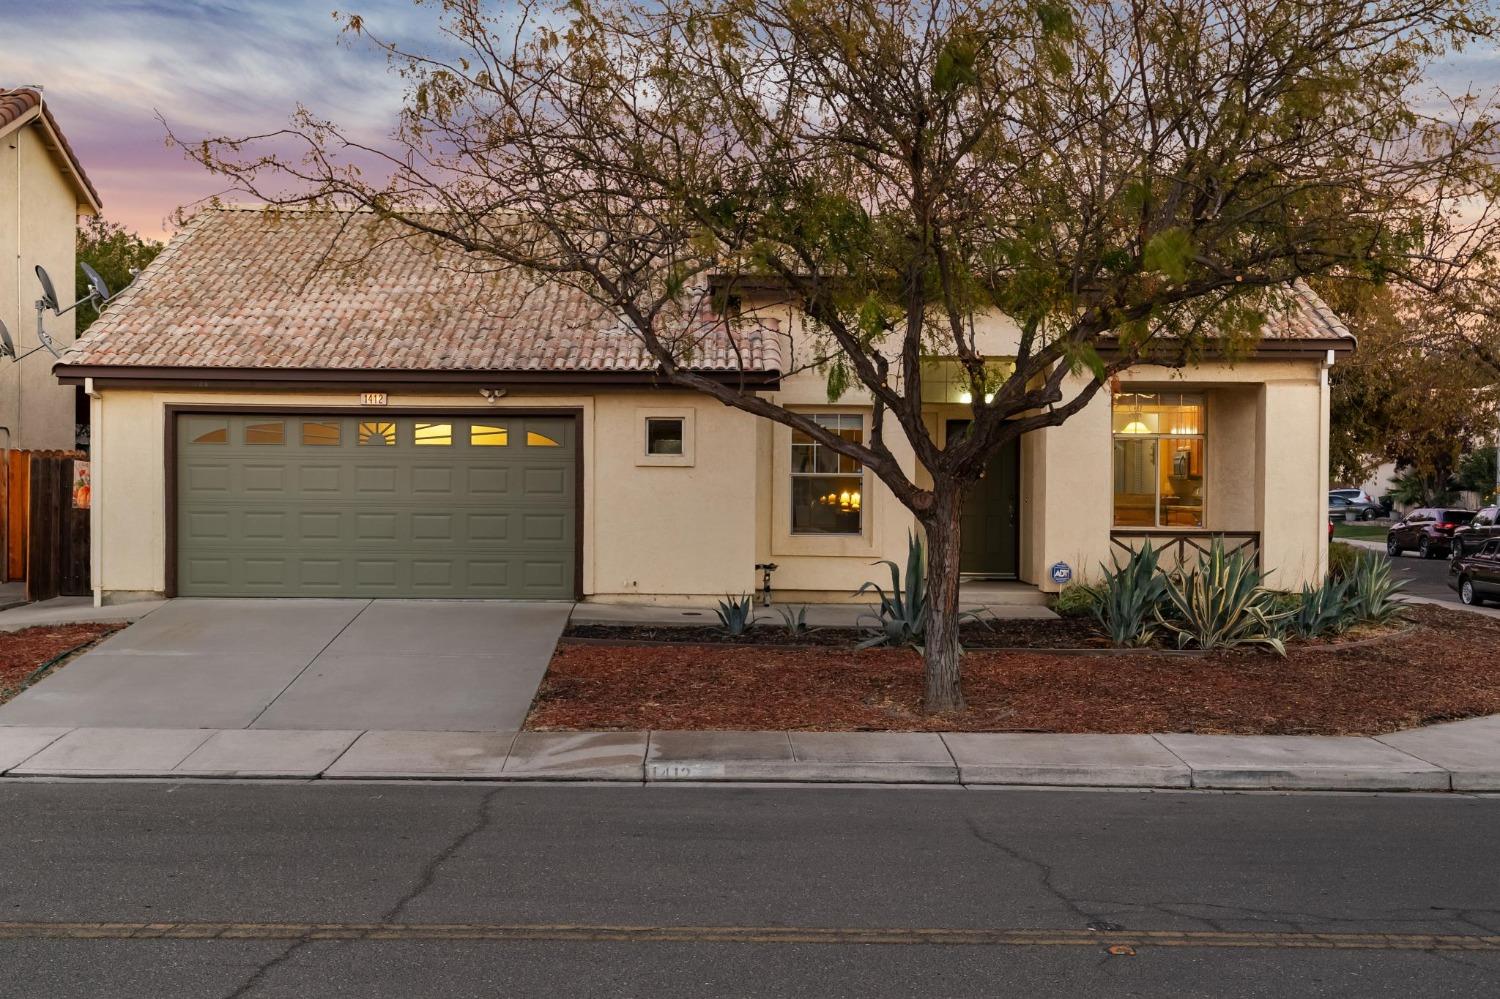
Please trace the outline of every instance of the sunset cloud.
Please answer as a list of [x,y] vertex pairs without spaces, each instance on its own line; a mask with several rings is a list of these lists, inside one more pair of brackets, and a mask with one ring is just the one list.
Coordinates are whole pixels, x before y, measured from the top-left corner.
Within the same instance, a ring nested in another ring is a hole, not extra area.
[[[53,0],[45,4],[4,4],[0,37],[0,85],[41,84],[51,108],[104,198],[107,216],[147,235],[164,235],[173,210],[221,190],[224,184],[167,146],[158,114],[182,137],[265,132],[283,126],[300,102],[360,135],[374,137],[389,132],[402,95],[401,82],[388,71],[385,57],[364,40],[341,38],[332,11],[337,0],[160,0]],[[407,0],[354,1],[340,6],[359,11],[373,30],[407,41],[431,45],[436,36],[433,8],[416,8]]]
[[[147,235],[162,236],[174,209],[223,190],[223,183],[166,146],[159,113],[182,138],[267,132],[283,126],[299,102],[363,139],[377,139],[391,130],[402,95],[401,81],[389,72],[384,56],[362,39],[341,38],[333,8],[361,13],[372,32],[427,52],[440,45],[437,5],[416,6],[409,0],[49,0],[43,4],[0,0],[0,85],[41,84],[55,115],[103,195],[107,216]],[[1500,56],[1490,47],[1454,55],[1432,82],[1452,92],[1500,85]]]

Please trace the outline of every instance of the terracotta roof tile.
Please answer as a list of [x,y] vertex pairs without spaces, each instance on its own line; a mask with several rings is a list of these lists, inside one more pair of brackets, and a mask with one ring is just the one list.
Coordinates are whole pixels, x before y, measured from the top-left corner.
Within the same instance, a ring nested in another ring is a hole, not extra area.
[[[413,236],[370,215],[312,211],[275,212],[262,209],[209,209],[197,215],[66,353],[62,363],[83,366],[153,366],[186,368],[367,369],[419,371],[651,371],[657,365],[616,317],[579,291],[561,283],[544,283],[514,270],[479,273],[471,260],[453,252],[434,255]],[[769,326],[728,330],[722,323],[687,323],[687,365],[698,370],[775,372],[778,368],[776,336]]]
[[1284,310],[1271,313],[1261,335],[1266,339],[1287,340],[1312,339],[1346,339],[1353,341],[1354,337],[1337,315],[1308,285],[1299,279],[1291,284],[1291,294]]

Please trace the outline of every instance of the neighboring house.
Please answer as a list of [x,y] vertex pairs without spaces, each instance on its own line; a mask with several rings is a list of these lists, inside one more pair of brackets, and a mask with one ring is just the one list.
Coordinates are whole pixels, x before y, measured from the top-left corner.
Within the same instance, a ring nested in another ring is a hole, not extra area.
[[[50,274],[65,307],[73,301],[78,215],[99,213],[102,202],[47,106],[39,88],[0,89],[0,261],[0,316],[15,342],[18,355],[38,346],[36,302],[43,294],[34,269],[39,264]],[[59,384],[51,373],[52,357],[44,350],[17,363],[9,359],[0,360],[0,447],[69,450],[75,447],[79,420],[78,389]],[[60,348],[73,342],[74,316],[57,317],[48,312],[44,318],[48,334]]]
[[[652,364],[636,341],[583,295],[559,285],[535,288],[516,274],[476,276],[434,259],[365,217],[239,209],[202,212],[110,307],[55,369],[65,383],[86,385],[93,401],[93,586],[103,602],[152,595],[536,597],[706,602],[757,588],[766,562],[779,599],[848,599],[862,580],[884,577],[876,558],[903,558],[913,519],[872,475],[780,427],[685,390],[656,387]],[[1290,311],[1275,318],[1254,354],[1233,364],[1214,359],[1183,370],[1141,365],[1064,426],[1030,434],[995,461],[965,512],[964,570],[1056,590],[1060,562],[1080,578],[1142,540],[1203,544],[1217,532],[1259,554],[1277,586],[1295,588],[1325,573],[1329,365],[1354,343],[1341,322],[1300,284]],[[787,376],[797,342],[797,312],[746,298],[741,307],[770,321],[728,336],[718,323],[693,355],[698,370],[759,389],[851,436],[869,435],[872,409],[859,391],[832,405],[816,371]],[[925,383],[930,424],[941,438],[969,415],[957,379],[938,361]],[[980,334],[983,352],[999,359],[1014,351],[1015,325],[997,315]],[[910,468],[916,462],[905,440],[892,446]]]

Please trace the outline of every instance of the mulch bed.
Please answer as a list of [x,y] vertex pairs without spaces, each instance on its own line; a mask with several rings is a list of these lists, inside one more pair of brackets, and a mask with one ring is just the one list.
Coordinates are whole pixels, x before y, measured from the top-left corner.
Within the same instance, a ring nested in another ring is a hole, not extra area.
[[30,675],[47,661],[65,652],[94,642],[120,629],[123,625],[117,624],[78,624],[34,627],[11,633],[0,632],[0,704],[19,694]]
[[[775,623],[753,626],[745,635],[731,637],[714,626],[572,625],[565,630],[564,639],[595,641],[667,643],[678,644],[807,646],[848,648],[867,638],[869,633],[855,628],[813,628],[796,635]],[[1074,617],[1058,619],[1004,619],[962,625],[962,642],[965,648],[1105,648],[1109,644],[1091,626],[1091,618]]]
[[921,661],[913,650],[749,647],[677,643],[652,646],[563,645],[555,654],[525,726],[533,730],[584,729],[1003,731],[1082,733],[1186,732],[1256,734],[1373,734],[1500,711],[1500,620],[1421,604],[1409,610],[1414,626],[1380,641],[1294,644],[1285,660],[1265,652],[1233,651],[1185,659],[1150,653],[1104,657],[1065,656],[1044,651],[998,652],[971,649],[964,661],[966,711],[955,715],[926,716],[921,713]]

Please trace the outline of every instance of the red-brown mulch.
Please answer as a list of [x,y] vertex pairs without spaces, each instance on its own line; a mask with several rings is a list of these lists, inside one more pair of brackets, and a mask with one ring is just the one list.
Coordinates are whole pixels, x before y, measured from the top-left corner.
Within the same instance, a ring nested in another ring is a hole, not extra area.
[[1063,656],[1042,651],[1004,652],[969,651],[964,660],[966,712],[928,717],[921,713],[921,661],[913,650],[797,649],[716,645],[563,646],[556,652],[525,726],[530,729],[594,729],[1004,731],[1095,733],[1186,732],[1260,734],[1377,734],[1422,724],[1500,712],[1500,620],[1426,605],[1411,608],[1414,627],[1376,642],[1294,644],[1285,660],[1265,652],[1221,652],[1193,659],[1144,653],[1118,656]]
[[34,627],[15,632],[0,632],[0,704],[21,692],[22,686],[35,671],[49,660],[67,651],[98,640],[120,629],[123,625],[116,623],[99,624],[77,624]]

